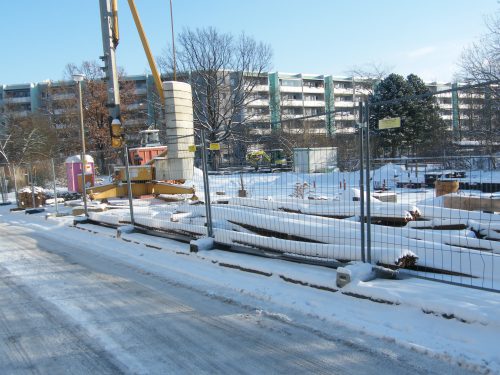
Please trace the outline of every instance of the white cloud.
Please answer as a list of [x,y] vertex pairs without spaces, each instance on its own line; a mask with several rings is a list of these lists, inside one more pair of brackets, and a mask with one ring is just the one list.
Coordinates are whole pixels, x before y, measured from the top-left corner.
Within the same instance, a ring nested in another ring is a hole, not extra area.
[[421,57],[426,56],[432,53],[436,50],[436,47],[434,46],[427,46],[425,47],[419,48],[411,51],[407,53],[407,56],[410,58],[417,58]]

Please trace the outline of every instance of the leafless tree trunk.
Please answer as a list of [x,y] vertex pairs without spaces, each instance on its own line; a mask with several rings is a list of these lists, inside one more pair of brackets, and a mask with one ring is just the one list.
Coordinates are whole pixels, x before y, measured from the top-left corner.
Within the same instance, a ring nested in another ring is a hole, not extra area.
[[[472,90],[472,96],[481,97],[482,101],[479,109],[467,119],[473,128],[472,139],[485,146],[486,151],[491,157],[493,164],[496,159],[493,154],[498,150],[498,145],[500,138],[500,118],[499,114],[500,106],[500,85],[497,80],[500,80],[500,10],[486,19],[487,32],[477,41],[471,44],[462,54],[460,63],[461,67],[461,72],[459,79],[469,83],[485,83],[485,87]],[[495,82],[490,84],[491,80]]]

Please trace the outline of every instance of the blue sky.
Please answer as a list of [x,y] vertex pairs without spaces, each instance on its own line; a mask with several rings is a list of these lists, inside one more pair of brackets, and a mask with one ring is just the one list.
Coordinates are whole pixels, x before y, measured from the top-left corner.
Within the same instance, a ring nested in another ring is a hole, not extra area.
[[[461,50],[485,32],[484,17],[500,8],[496,0],[254,0],[173,0],[176,32],[188,27],[216,26],[219,30],[237,34],[243,31],[257,39],[271,44],[274,52],[273,67],[274,71],[343,75],[356,66],[372,63],[387,65],[400,74],[416,73],[426,80],[449,81],[458,68],[457,64]],[[28,0],[18,1],[0,0],[0,83],[7,84],[62,79],[65,64],[97,59],[102,53],[98,0]],[[123,67],[128,74],[140,74],[150,71],[126,1],[119,0],[120,30],[121,41],[117,53],[118,65]],[[169,0],[135,0],[154,54],[158,56],[170,41]]]

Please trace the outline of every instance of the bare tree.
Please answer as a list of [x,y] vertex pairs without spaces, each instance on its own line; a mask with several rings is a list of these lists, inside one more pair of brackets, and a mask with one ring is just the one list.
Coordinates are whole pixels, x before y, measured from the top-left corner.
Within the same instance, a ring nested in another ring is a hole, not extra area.
[[[457,78],[469,83],[485,83],[485,86],[465,91],[465,96],[469,96],[468,108],[475,105],[474,112],[468,111],[459,114],[463,123],[465,119],[468,123],[466,138],[476,141],[492,156],[492,161],[497,160],[493,155],[497,150],[500,139],[500,85],[498,81],[500,77],[500,9],[484,20],[488,31],[480,37],[478,41],[471,44],[462,54],[460,62],[461,71]],[[479,107],[477,107],[477,97],[481,100]]]
[[[261,79],[266,77],[271,65],[272,52],[270,46],[243,34],[238,37],[217,31],[214,27],[193,30],[186,29],[178,35],[177,47],[177,56],[178,76],[192,84],[194,120],[196,128],[206,130],[208,140],[212,142],[221,142],[229,138],[234,127],[244,125],[247,121],[245,110],[247,104],[253,100],[252,92]],[[158,59],[162,71],[167,75],[172,69],[172,63],[171,54],[167,53]]]
[[36,113],[25,116],[21,116],[7,115],[4,123],[2,132],[2,139],[0,143],[0,153],[7,162],[20,164],[51,157],[57,152],[57,144],[54,130],[50,125],[46,118]]
[[462,54],[460,64],[462,71],[461,78],[473,82],[485,82],[500,79],[500,10],[494,14],[487,18],[485,22],[488,31],[478,41],[471,44]]
[[[82,95],[84,118],[84,124],[87,134],[86,139],[88,150],[97,152],[97,161],[100,168],[104,167],[108,159],[116,159],[115,151],[111,147],[111,139],[108,108],[106,107],[107,99],[106,85],[103,80],[104,74],[98,63],[94,61],[85,61],[79,66],[72,64],[66,65],[65,75],[67,79],[71,79],[73,74],[78,73],[85,75],[85,82],[82,88]],[[135,101],[135,97],[133,83],[123,81],[123,71],[119,71],[120,85],[120,99],[121,105],[124,109],[122,112],[122,123],[126,124],[127,118],[132,118],[136,115],[125,110],[127,106]],[[146,123],[138,127],[125,126],[125,137],[137,138],[133,136],[142,128],[146,128]],[[75,106],[77,102],[73,101],[70,105]],[[77,121],[77,117],[73,116],[73,121]]]
[[355,90],[356,95],[367,95],[372,94],[374,89],[375,85],[387,76],[393,71],[393,67],[380,63],[371,62],[373,63],[370,63],[358,66],[354,66],[351,70],[348,71],[348,74],[353,77],[353,81],[356,83]]

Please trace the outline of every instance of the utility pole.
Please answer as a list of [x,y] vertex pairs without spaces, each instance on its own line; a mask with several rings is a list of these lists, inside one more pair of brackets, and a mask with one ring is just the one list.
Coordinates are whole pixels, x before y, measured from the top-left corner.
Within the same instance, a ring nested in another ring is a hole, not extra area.
[[174,27],[173,11],[172,4],[172,0],[170,0],[170,8],[171,28],[171,34],[172,44],[173,64],[173,80],[176,81],[176,57],[175,46]]
[[74,74],[73,77],[74,81],[77,83],[79,104],[80,131],[81,135],[82,150],[82,154],[81,158],[82,162],[82,190],[85,216],[88,217],[87,199],[86,188],[86,178],[85,180],[86,172],[86,158],[85,135],[83,115],[83,101],[82,96],[81,83],[85,77],[80,74]]

